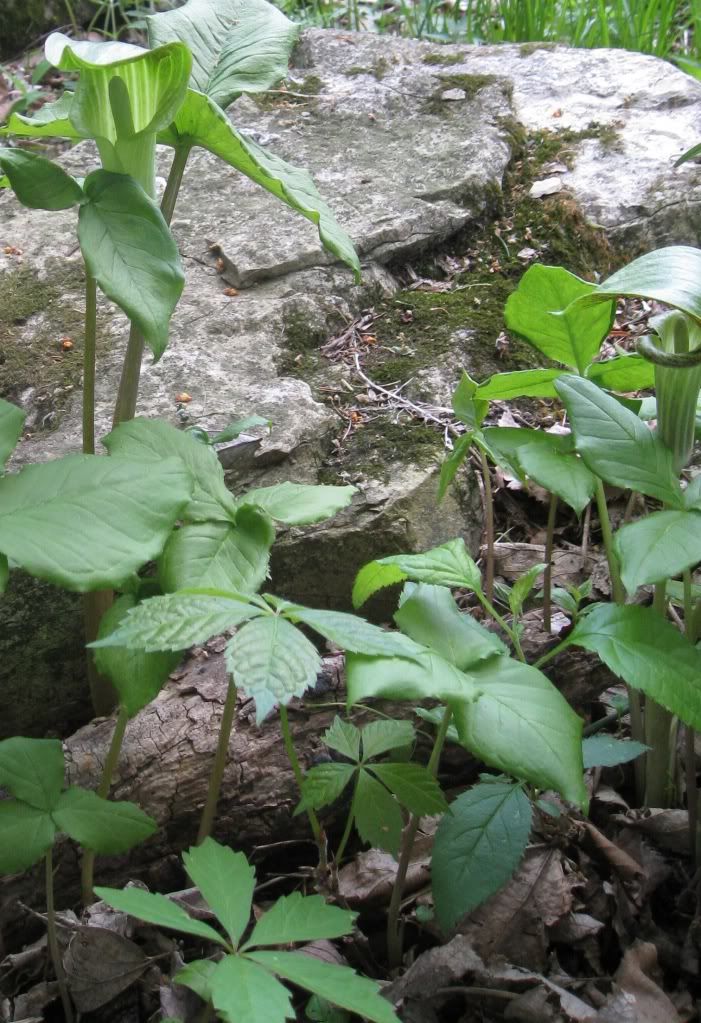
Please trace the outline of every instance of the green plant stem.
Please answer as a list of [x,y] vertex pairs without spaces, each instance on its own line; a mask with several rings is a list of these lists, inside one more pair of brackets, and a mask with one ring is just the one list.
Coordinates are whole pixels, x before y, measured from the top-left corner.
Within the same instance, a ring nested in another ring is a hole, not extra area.
[[80,27],[77,21],[75,13],[72,4],[72,0],[64,0],[64,5],[71,24],[71,28],[77,37],[80,33]]
[[[625,604],[626,600],[618,563],[613,546],[613,538],[603,482],[597,479],[596,492],[596,500],[602,537],[608,564],[613,598],[616,603]],[[632,738],[640,742],[645,742],[645,730],[639,693],[626,683],[626,689],[629,702]],[[637,793],[639,800],[643,797],[645,782],[645,762],[639,757],[634,766]]]
[[84,454],[95,454],[95,376],[96,342],[97,287],[95,279],[85,267],[85,322],[83,368],[82,450]]
[[551,617],[552,564],[554,538],[558,501],[557,495],[551,492],[549,506],[546,535],[545,554],[544,558],[546,566],[543,577],[543,623],[545,631],[550,635],[552,622]]
[[[134,418],[139,388],[141,368],[145,345],[143,335],[132,323],[130,330],[113,417],[113,427]],[[161,209],[166,223],[170,224],[182,181],[184,171],[190,151],[190,147],[176,150],[161,203]]]
[[47,921],[47,941],[50,955],[58,985],[66,1023],[74,1023],[74,1017],[72,1005],[69,995],[58,942],[54,901],[53,870],[53,863],[52,848],[48,849],[45,858],[45,874]]
[[[670,754],[674,715],[648,697],[645,704],[644,724],[645,728],[645,742],[650,747],[645,758],[645,805],[651,807],[668,807],[671,803],[673,792],[673,773],[670,769]],[[666,614],[666,584],[663,582],[655,586],[653,608],[664,618]]]
[[[387,926],[387,952],[389,969],[395,969],[401,966],[403,946],[402,930],[400,926],[399,917],[404,886],[413,850],[414,842],[421,818],[412,814],[403,833],[397,870],[388,911]],[[434,743],[427,767],[431,774],[436,777],[441,755],[452,716],[452,709],[446,707],[435,737]]]
[[[699,836],[698,831],[699,813],[699,796],[697,788],[696,773],[695,733],[691,726],[685,726],[684,745],[685,779],[689,830],[689,842],[690,852],[694,864],[698,867],[699,851]],[[696,645],[697,637],[693,603],[691,573],[688,568],[683,574],[684,596],[685,630],[686,638],[692,645]]]
[[[292,737],[286,705],[280,704],[279,710],[280,714],[281,731],[285,748],[298,788],[302,793],[303,775]],[[310,807],[306,811],[314,839],[318,847],[321,869],[325,870],[327,866],[326,839],[315,811]]]
[[217,808],[223,776],[228,757],[229,745],[235,713],[237,692],[233,676],[232,675],[228,685],[223,711],[214,763],[210,777],[207,796],[200,822],[196,844],[200,845],[210,835]]
[[[93,656],[92,651],[87,650],[87,668],[88,680],[94,714],[101,717],[109,716],[117,706],[118,700],[117,694],[109,678],[100,674],[96,667]],[[86,644],[93,642],[97,638],[101,620],[106,611],[112,606],[114,594],[112,590],[100,590],[85,594],[83,602],[84,621]]]
[[487,548],[485,578],[485,591],[487,599],[491,604],[494,598],[494,512],[489,464],[486,454],[481,447],[479,449],[484,492],[484,505],[486,544]]
[[517,631],[508,625],[504,618],[500,615],[484,593],[476,591],[476,595],[484,608],[505,633],[512,643],[517,656],[524,664],[526,659],[522,649]]
[[[114,772],[118,762],[129,717],[125,708],[120,706],[111,741],[103,769],[101,780],[96,794],[105,800],[108,796]],[[82,900],[85,907],[91,904],[94,898],[93,891],[95,853],[91,850],[85,849],[83,854],[81,876]]]
[[337,869],[340,864],[341,859],[352,831],[352,828],[355,817],[355,810],[357,799],[358,787],[357,776],[350,808],[348,812],[345,828],[337,850],[334,859]]

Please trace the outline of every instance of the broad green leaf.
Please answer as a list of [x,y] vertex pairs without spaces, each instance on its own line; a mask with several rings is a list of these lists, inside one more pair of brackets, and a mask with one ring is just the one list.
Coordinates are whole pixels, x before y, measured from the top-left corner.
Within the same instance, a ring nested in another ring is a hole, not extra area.
[[184,278],[178,249],[160,210],[136,181],[126,175],[100,170],[91,173],[85,180],[84,189],[87,200],[80,206],[78,236],[86,266],[105,295],[117,304],[141,332],[157,360],[166,348],[170,318],[183,290]]
[[488,427],[483,432],[483,439],[490,457],[494,463],[505,469],[517,478],[525,480],[525,474],[518,458],[519,449],[528,444],[550,447],[562,453],[574,451],[574,441],[570,435],[549,434],[537,429],[509,427]]
[[0,399],[0,474],[5,463],[15,447],[21,435],[25,419],[25,413],[15,405]]
[[210,960],[199,960],[187,964],[173,976],[173,982],[187,986],[206,1002],[211,1002],[211,978],[217,964]]
[[0,874],[12,874],[25,870],[41,859],[53,843],[56,829],[48,812],[15,799],[2,799],[0,803]]
[[639,742],[631,740],[621,740],[608,735],[594,735],[582,739],[584,769],[588,769],[599,766],[606,767],[611,767],[630,762],[647,751],[649,747]]
[[488,410],[488,401],[478,399],[478,384],[463,370],[460,381],[452,397],[452,404],[453,410],[458,419],[471,430],[480,426]]
[[8,177],[10,184],[18,199],[24,206],[37,209],[54,210],[68,209],[80,202],[83,197],[83,192],[78,182],[58,165],[49,160],[34,153],[19,149],[0,148],[0,168]]
[[331,725],[324,734],[322,738],[326,745],[352,760],[356,761],[360,760],[360,730],[350,722],[342,719],[337,714]]
[[64,757],[60,740],[13,737],[0,742],[0,786],[6,789],[16,798],[38,809],[49,811],[57,804],[64,782]]
[[334,1007],[329,1001],[316,995],[312,995],[307,1003],[305,1007],[305,1018],[313,1023],[351,1023],[350,1016],[346,1010]]
[[312,486],[285,482],[269,487],[254,489],[245,493],[238,503],[256,505],[262,508],[274,519],[292,525],[303,525],[315,523],[332,517],[349,504],[357,488],[350,486]]
[[534,397],[556,397],[557,393],[553,385],[553,381],[563,374],[561,369],[539,369],[497,373],[478,386],[477,396],[487,400],[510,400],[514,398],[527,396]]
[[159,563],[159,578],[164,591],[173,591],[193,588],[231,590],[247,593],[256,592],[267,576],[270,547],[274,539],[274,528],[266,515],[251,506],[239,509],[236,522],[199,522],[183,526],[169,538]]
[[413,745],[417,739],[414,727],[410,721],[387,719],[381,719],[369,723],[362,730],[362,740],[363,760],[371,759],[391,750]]
[[484,666],[471,669],[471,675],[480,695],[472,703],[449,700],[462,744],[491,766],[530,782],[540,789],[556,789],[569,801],[584,807],[589,799],[583,783],[581,740],[582,722],[552,683],[536,668],[503,656],[489,660]]
[[453,451],[446,457],[441,465],[437,498],[439,504],[443,499],[449,486],[453,481],[459,468],[468,457],[473,441],[473,433],[469,432],[461,437],[455,444]]
[[589,295],[585,295],[571,311],[575,315],[588,306],[595,303],[609,303],[614,297],[625,296],[649,298],[681,310],[697,320],[701,318],[701,249],[688,246],[669,246],[654,250],[634,260],[593,289]]
[[299,27],[291,22],[273,5],[262,0],[191,0],[178,9],[146,17],[149,39],[152,47],[175,41],[185,42],[192,54],[191,85],[225,108],[242,93],[268,91],[287,76],[289,55],[299,33]]
[[301,788],[302,797],[294,812],[295,816],[308,808],[318,809],[335,801],[341,794],[354,775],[356,769],[350,764],[330,762],[317,765],[311,768],[306,773]]
[[665,620],[651,607],[600,604],[579,621],[568,638],[568,642],[596,653],[612,672],[676,715],[685,723],[701,731],[701,652],[690,644],[669,621]]
[[401,630],[406,633],[414,640],[431,649],[462,671],[493,655],[507,652],[505,646],[495,633],[489,631],[467,614],[460,612],[449,590],[444,587],[421,583],[417,585],[407,583],[401,605],[394,617]]
[[[168,647],[169,651],[176,650],[176,652],[146,652],[146,645],[136,649],[115,643],[107,648],[96,649],[93,654],[95,665],[100,674],[109,678],[117,692],[120,704],[131,718],[155,698],[168,677],[180,661],[184,649],[191,644],[183,644],[178,648]],[[120,596],[102,617],[98,633],[99,639],[110,636],[124,624],[129,612],[137,606],[135,595],[127,593]]]
[[437,917],[443,929],[448,932],[463,917],[495,893],[513,876],[524,854],[531,830],[532,816],[530,803],[521,786],[496,781],[476,785],[451,803],[451,813],[445,815],[439,824],[434,843],[431,866],[433,897]]
[[[542,487],[555,494],[579,515],[588,505],[596,489],[597,480],[594,474],[574,452],[562,454],[557,445],[530,442],[518,448],[517,457],[523,470],[529,478]],[[554,435],[544,434],[537,434],[549,438]]]
[[113,855],[125,852],[154,834],[158,827],[155,821],[133,803],[124,801],[109,801],[98,796],[95,792],[72,786],[62,793],[52,815],[57,826],[79,844],[99,854]]
[[106,588],[118,588],[144,564],[158,556],[191,492],[188,474],[179,459],[164,459],[158,465],[89,455],[75,455],[38,465],[27,466],[19,474],[0,478],[0,543],[3,553],[36,576],[77,592]]
[[[90,645],[93,649],[98,648],[100,657],[104,656],[103,648],[127,648],[134,651],[180,651],[205,642],[210,638],[263,613],[260,609],[248,603],[244,597],[214,596],[207,593],[178,592],[149,599],[133,606],[116,624],[104,616],[100,631],[100,640]],[[116,627],[107,631],[114,623]]]
[[224,112],[207,96],[189,89],[184,103],[169,130],[158,139],[170,146],[200,146],[208,150],[261,186],[316,225],[323,245],[353,270],[358,281],[360,278],[360,264],[352,242],[336,221],[331,211],[321,198],[311,177],[306,170],[294,167],[236,131]]
[[[305,989],[317,994],[333,1003],[375,1023],[400,1023],[389,1002],[380,995],[377,983],[357,974],[349,968],[327,963],[302,953],[278,951],[250,952],[248,957],[278,975]],[[261,1023],[263,1016],[254,1023]]]
[[8,560],[4,554],[0,554],[0,594],[4,593],[7,587],[9,580],[9,565]]
[[183,518],[190,522],[221,521],[229,522],[235,519],[237,504],[225,483],[223,468],[215,452],[207,446],[200,443],[187,432],[178,429],[162,420],[151,420],[144,418],[137,418],[121,424],[105,437],[102,442],[111,454],[136,460],[158,461],[175,455],[182,460],[191,475],[193,483],[192,499],[183,512]]
[[587,368],[586,377],[601,387],[611,391],[630,392],[654,387],[654,365],[648,360],[637,354],[622,355],[600,362],[593,363]]
[[282,945],[292,943],[336,938],[352,932],[356,914],[327,904],[321,895],[304,896],[299,892],[295,892],[288,896],[283,896],[266,912],[258,920],[253,931],[243,949],[259,946]]
[[346,656],[347,696],[349,706],[371,698],[380,698],[406,700],[471,700],[475,698],[477,690],[474,680],[437,654],[430,652],[411,660],[385,657],[371,657],[353,654]]
[[414,555],[396,555],[370,562],[359,571],[353,587],[353,605],[357,608],[367,601],[378,590],[398,582],[408,580],[455,588],[465,588],[479,591],[481,587],[481,578],[479,570],[467,550],[463,539],[455,539],[422,554]]
[[290,993],[265,967],[240,956],[227,956],[216,965],[209,982],[212,1002],[219,1016],[228,1023],[281,1023],[288,1019],[295,1019],[296,1015],[292,1007]]
[[255,698],[257,723],[261,722],[277,704],[286,705],[293,696],[301,697],[308,688],[314,684],[321,665],[321,659],[315,647],[301,632],[284,619],[275,616],[256,619],[239,630],[226,647],[226,662],[236,684],[249,696]]
[[394,794],[401,804],[413,814],[419,816],[441,814],[447,810],[447,803],[437,780],[424,765],[413,763],[382,763],[370,765],[369,770],[377,778]]
[[568,308],[578,297],[590,295],[596,287],[578,278],[562,268],[535,264],[528,269],[521,279],[518,288],[508,297],[504,317],[508,329],[522,337],[548,357],[583,373],[598,351],[602,342],[609,332],[615,315],[615,301],[609,299],[607,303],[589,309],[580,307],[573,310]]
[[533,566],[514,582],[513,586],[509,595],[509,604],[511,612],[516,618],[520,617],[524,605],[536,583],[537,580],[547,566],[543,562]]
[[233,851],[207,837],[202,844],[183,853],[183,861],[188,874],[230,938],[232,946],[236,948],[249,922],[255,882],[255,872],[243,853]]
[[638,417],[590,381],[574,376],[563,376],[557,383],[557,388],[570,416],[577,449],[589,469],[610,484],[636,490],[678,507],[682,500],[681,491],[675,474],[672,454]]
[[423,652],[423,648],[399,633],[386,631],[352,614],[308,608],[293,604],[284,604],[282,611],[284,617],[295,623],[302,622],[338,646],[350,652],[382,656],[396,656],[410,658]]
[[633,594],[639,586],[660,582],[669,577],[677,575],[701,561],[701,511],[670,511],[653,512],[636,522],[624,526],[615,533],[614,546],[621,568],[621,577],[628,593]]
[[121,890],[103,887],[94,887],[96,896],[113,908],[156,926],[178,931],[211,941],[228,948],[226,940],[213,928],[204,922],[192,918],[178,905],[163,895],[150,893],[136,888]]
[[104,140],[113,144],[125,136],[123,120],[115,117],[110,97],[115,92],[109,87],[114,80],[121,82],[121,89],[128,98],[131,136],[158,132],[169,125],[184,100],[192,62],[188,47],[178,42],[149,50],[119,41],[99,42],[75,41],[60,33],[52,33],[45,42],[45,54],[51,64],[65,71],[78,71],[79,75],[70,109],[70,120],[82,137]]
[[0,126],[0,137],[11,135],[22,137],[42,138],[47,137],[62,137],[78,141],[82,137],[70,120],[70,110],[73,100],[73,93],[66,91],[55,102],[48,102],[30,116],[13,112],[7,124]]
[[358,776],[355,803],[355,826],[362,840],[374,848],[378,848],[390,852],[396,859],[398,855],[404,821],[398,801],[377,781],[366,770],[361,769]]
[[211,438],[210,444],[221,444],[236,439],[246,430],[260,426],[270,429],[272,425],[272,421],[256,415],[252,415],[243,419],[235,421],[231,423],[221,431]]

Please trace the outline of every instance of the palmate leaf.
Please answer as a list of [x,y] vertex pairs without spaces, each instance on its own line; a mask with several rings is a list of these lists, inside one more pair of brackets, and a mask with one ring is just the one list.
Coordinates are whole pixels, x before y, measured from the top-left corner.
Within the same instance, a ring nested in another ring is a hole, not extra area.
[[23,469],[19,474],[0,478],[0,550],[34,575],[76,592],[119,587],[147,562],[157,557],[190,493],[189,476],[179,459],[166,459],[157,465],[116,458],[76,455]]
[[583,781],[581,742],[582,722],[556,688],[538,669],[501,655],[470,671],[471,677],[479,692],[479,697],[471,702],[449,700],[461,743],[491,766],[530,782],[542,789],[554,788],[571,802],[584,807],[589,800]]
[[[110,679],[118,695],[119,703],[131,718],[155,698],[168,677],[180,661],[183,649],[192,644],[182,644],[177,648],[169,647],[167,652],[147,652],[144,644],[133,650],[119,644],[94,650],[93,656],[96,668],[100,674]],[[135,595],[127,593],[121,595],[102,617],[98,633],[99,640],[113,633],[124,623],[129,611],[137,606]]]
[[369,774],[367,770],[361,769],[358,776],[355,803],[355,826],[362,840],[374,848],[378,848],[390,852],[394,857],[398,856],[404,822],[399,803],[389,791]]
[[4,798],[0,803],[0,834],[3,838],[0,842],[0,874],[11,874],[25,870],[38,861],[53,844],[56,828],[48,812],[18,800]]
[[243,853],[237,853],[207,837],[202,844],[183,853],[183,861],[188,874],[227,933],[234,948],[237,946],[249,922],[255,881],[255,872]]
[[189,522],[221,521],[230,522],[235,519],[237,504],[225,483],[223,468],[215,452],[208,446],[199,442],[186,431],[180,430],[162,420],[152,420],[140,417],[121,424],[105,437],[102,442],[111,454],[132,459],[158,462],[165,458],[176,456],[182,460],[191,476],[193,485],[192,499],[183,511],[183,517]]
[[360,280],[360,264],[351,240],[338,224],[329,208],[321,198],[311,177],[307,171],[293,166],[266,150],[238,132],[229,121],[226,115],[209,97],[190,89],[183,105],[170,128],[159,136],[159,142],[175,147],[202,146],[264,188],[317,226],[321,242],[333,254],[348,265]]
[[409,638],[398,633],[386,631],[352,614],[308,608],[297,605],[284,603],[281,608],[281,614],[292,622],[305,624],[338,646],[350,652],[381,656],[398,656],[410,658],[423,653],[423,648]]
[[437,654],[428,651],[426,654],[411,660],[385,657],[373,657],[351,654],[346,656],[347,692],[348,706],[372,698],[381,698],[405,700],[417,700],[434,699],[443,702],[450,700],[470,700],[476,698],[477,688],[472,677],[462,672]]
[[673,455],[636,415],[587,379],[570,375],[561,377],[556,386],[571,419],[576,448],[589,469],[610,484],[636,490],[675,506],[682,505],[682,495],[674,468]]
[[331,725],[324,734],[322,738],[326,745],[352,760],[356,761],[360,760],[360,742],[361,732],[354,724],[341,718],[337,715]]
[[563,374],[561,369],[538,369],[498,373],[494,375],[480,385],[477,390],[477,396],[486,400],[510,400],[517,397],[557,397],[553,381]]
[[263,0],[190,0],[183,7],[145,18],[151,47],[179,40],[189,47],[193,59],[191,81],[194,88],[208,95],[220,106],[226,108],[240,93],[265,91],[273,87],[287,76],[289,55],[299,33],[299,27],[288,20],[277,8]]
[[75,41],[60,33],[52,33],[46,40],[45,51],[49,63],[65,71],[78,71],[79,75],[69,113],[70,121],[81,136],[116,143],[125,126],[116,121],[110,98],[110,85],[115,79],[122,83],[121,89],[127,94],[132,135],[155,133],[167,127],[183,103],[191,70],[191,55],[186,45],[176,42],[150,50],[117,41],[100,42]]
[[[579,515],[586,508],[595,492],[597,481],[595,476],[579,457],[573,452],[563,452],[554,444],[530,441],[519,447],[516,456],[525,474],[536,483],[558,497],[568,505]],[[543,436],[549,439],[554,435],[536,433],[538,437]]]
[[[174,983],[181,984],[188,987],[197,994],[204,1002],[211,1002],[211,979],[217,964],[210,960],[199,960],[188,964],[177,972],[172,979]],[[180,1019],[173,1023],[183,1023]]]
[[30,117],[22,114],[12,113],[7,124],[0,126],[0,137],[11,135],[22,137],[42,138],[47,137],[61,137],[78,141],[82,137],[69,118],[71,105],[74,97],[72,93],[66,92],[55,101],[46,103]]
[[353,495],[358,491],[354,486],[304,485],[285,482],[274,486],[253,489],[245,493],[238,503],[255,505],[264,509],[273,519],[292,525],[305,525],[314,523],[330,518],[349,505]]
[[255,947],[277,945],[336,938],[351,932],[357,914],[328,904],[321,895],[304,896],[299,892],[295,892],[290,895],[280,897],[271,908],[260,917],[242,951]]
[[[393,749],[397,749],[413,745],[416,740],[416,735],[414,727],[410,721],[387,719],[382,719],[368,723],[362,730],[362,740],[363,760],[367,760],[380,755]],[[329,740],[325,737],[327,745]]]
[[443,929],[448,931],[464,916],[500,889],[513,875],[523,856],[530,834],[532,819],[531,805],[521,786],[512,783],[493,781],[476,785],[451,803],[451,813],[444,816],[436,832],[431,865],[433,897],[437,917]]
[[123,891],[104,887],[94,887],[96,896],[113,908],[159,927],[183,932],[227,947],[227,942],[214,928],[203,922],[190,917],[184,909],[163,895],[150,893],[136,888],[131,888]]
[[579,621],[567,639],[568,644],[577,645],[596,653],[612,672],[676,715],[685,723],[697,730],[701,730],[701,652],[687,641],[672,624],[650,607],[599,604]]
[[85,180],[84,189],[87,200],[80,206],[78,236],[86,266],[105,295],[119,306],[142,333],[157,361],[166,348],[170,318],[183,290],[184,278],[177,246],[158,207],[134,179],[126,175],[100,170],[91,173]]
[[27,738],[18,736],[0,741],[0,787],[4,788],[18,799],[38,809],[49,811],[57,804],[64,782],[64,757],[60,740]]
[[701,249],[689,246],[669,246],[654,250],[634,260],[597,286],[588,294],[580,298],[572,311],[575,316],[584,308],[599,303],[608,303],[613,298],[620,296],[649,298],[681,310],[697,320],[701,319]]
[[0,148],[0,169],[6,174],[10,184],[20,202],[27,207],[54,211],[67,209],[79,203],[83,197],[83,191],[77,181],[58,165],[47,159],[31,152],[19,149]]
[[21,435],[25,419],[25,413],[18,407],[0,398],[0,476],[5,463],[15,447]]
[[[327,963],[302,953],[286,952],[255,951],[248,953],[248,957],[272,972],[307,990],[319,995],[332,1003],[375,1023],[400,1023],[389,1002],[380,995],[377,983],[359,975],[349,968]],[[260,1017],[254,1023],[259,1023],[266,1017]]]
[[126,648],[132,651],[180,651],[205,642],[210,638],[263,613],[261,609],[247,602],[246,597],[204,592],[179,592],[161,596],[157,596],[133,606],[116,623],[104,616],[99,640],[90,645],[93,649],[97,648],[101,657],[106,647]]
[[335,801],[341,794],[354,775],[356,770],[352,765],[332,762],[320,764],[310,768],[306,773],[301,788],[302,797],[294,812],[296,816],[308,808],[318,809]]
[[595,291],[595,286],[578,278],[562,268],[534,264],[523,276],[516,291],[509,296],[504,315],[508,329],[522,337],[548,357],[583,373],[598,351],[603,340],[610,331],[615,313],[615,302],[611,297],[601,305],[588,309],[580,307],[575,310],[569,308],[574,301]]
[[470,556],[462,539],[456,539],[422,554],[414,555],[394,555],[368,563],[359,572],[354,583],[352,599],[354,607],[358,608],[380,589],[405,580],[428,583],[453,588],[463,588],[479,590],[481,586],[481,578],[479,570]]
[[626,354],[600,362],[593,363],[587,368],[586,377],[607,390],[622,392],[630,392],[654,387],[654,367],[653,363],[637,354]]
[[487,630],[469,615],[460,612],[448,588],[422,583],[418,584],[407,584],[403,593],[401,605],[394,617],[401,630],[414,640],[433,650],[462,671],[493,655],[507,653],[506,648],[497,635]]
[[293,696],[301,696],[315,681],[321,665],[321,659],[316,649],[302,633],[282,618],[272,616],[253,620],[238,631],[226,648],[226,662],[236,684],[249,696],[255,699],[257,724],[278,704],[286,705]]
[[122,801],[115,802],[99,797],[95,792],[72,786],[62,793],[51,815],[59,828],[82,846],[100,854],[111,855],[122,853],[143,841],[157,831],[157,823],[133,803]]
[[394,794],[401,804],[413,814],[418,816],[442,814],[447,810],[447,803],[437,780],[424,765],[413,763],[383,763],[369,765],[369,770],[377,778]]
[[199,522],[183,526],[168,539],[159,562],[159,580],[164,591],[172,591],[195,588],[214,589],[253,593],[261,586],[267,575],[270,549],[275,536],[274,527],[266,514],[251,505],[238,510],[236,522]]
[[631,761],[646,752],[650,748],[639,742],[631,740],[621,740],[608,735],[594,735],[584,738],[582,743],[584,768],[588,769],[599,766],[608,767],[617,766]]
[[209,986],[212,1002],[219,1016],[228,1023],[283,1023],[287,1019],[294,1019],[296,1015],[292,1007],[290,993],[268,970],[247,958],[236,956],[227,956],[217,964],[209,979]]
[[621,578],[628,593],[633,594],[639,586],[659,582],[677,575],[701,561],[701,511],[674,511],[670,510],[653,513],[636,522],[624,526],[615,533],[614,546],[621,568]]

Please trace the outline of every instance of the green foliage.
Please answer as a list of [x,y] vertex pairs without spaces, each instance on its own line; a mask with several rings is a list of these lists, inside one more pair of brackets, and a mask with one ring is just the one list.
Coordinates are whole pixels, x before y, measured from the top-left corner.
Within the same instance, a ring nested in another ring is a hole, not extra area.
[[625,740],[617,739],[607,735],[591,735],[582,741],[584,769],[589,769],[595,767],[613,767],[629,762],[645,753],[649,748],[642,743],[631,740]]
[[615,535],[614,546],[621,568],[621,578],[628,592],[633,595],[638,587],[647,584],[661,582],[671,576],[676,576],[701,561],[701,513],[697,511],[670,510],[653,513],[634,523],[624,526]]
[[226,949],[224,957],[215,962],[206,959],[189,964],[176,975],[175,982],[188,986],[214,1007],[220,1019],[238,1023],[282,1023],[292,1016],[290,995],[277,976],[375,1023],[398,1023],[390,1004],[381,997],[376,984],[346,967],[335,966],[294,952],[255,951],[261,948],[343,936],[352,930],[354,914],[326,904],[320,896],[305,897],[297,893],[280,899],[258,919],[248,939],[240,944],[251,915],[254,874],[242,853],[234,853],[209,839],[183,856],[186,870],[228,936],[224,938],[211,926],[191,918],[183,909],[161,896],[133,889],[125,891],[103,888],[95,889],[99,897],[115,908],[151,923],[207,939]]
[[92,792],[72,786],[64,790],[64,759],[60,741],[14,737],[0,742],[0,787],[6,788],[12,798],[0,801],[0,873],[13,873],[29,868],[46,854],[51,847],[57,833],[63,832],[87,849],[103,854],[121,853],[147,838],[156,830],[156,823],[131,802],[109,802]]
[[424,554],[391,556],[368,563],[358,572],[353,589],[353,606],[358,608],[380,589],[407,580],[458,588],[476,589],[481,588],[481,576],[462,539],[455,539]]
[[306,774],[302,787],[302,799],[295,810],[297,814],[308,808],[319,809],[337,799],[349,785],[355,786],[347,824],[347,832],[354,823],[361,838],[374,846],[398,856],[403,824],[400,806],[418,816],[443,813],[447,805],[437,781],[428,769],[419,764],[402,761],[377,763],[370,762],[376,757],[415,742],[415,731],[409,722],[388,720],[372,722],[361,730],[337,717],[323,737],[326,744],[349,758],[353,763],[326,763],[311,768]]
[[433,899],[437,916],[442,928],[448,931],[465,915],[500,889],[511,877],[521,861],[530,835],[532,816],[530,803],[521,785],[483,775],[483,780],[451,802],[451,813],[444,816],[436,832],[431,863]]

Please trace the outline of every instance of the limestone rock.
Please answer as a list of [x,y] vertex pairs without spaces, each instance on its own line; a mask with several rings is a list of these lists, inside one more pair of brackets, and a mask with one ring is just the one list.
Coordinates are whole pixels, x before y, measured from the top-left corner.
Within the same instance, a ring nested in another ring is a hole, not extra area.
[[[531,132],[568,130],[568,160],[551,171],[588,218],[631,247],[697,241],[700,213],[690,191],[701,175],[696,164],[673,170],[673,159],[701,135],[701,86],[665,62],[629,53],[558,48],[445,46],[364,34],[316,31],[305,32],[285,88],[257,100],[242,98],[230,111],[236,126],[290,162],[310,168],[325,199],[355,242],[364,264],[361,286],[320,247],[314,227],[204,151],[194,152],[172,223],[186,267],[187,289],[173,319],[170,347],[157,365],[145,358],[139,413],[216,429],[235,418],[257,412],[275,423],[270,435],[253,436],[221,453],[235,490],[276,480],[329,481],[324,464],[341,429],[319,374],[305,379],[304,356],[363,310],[398,288],[395,270],[489,218],[500,190],[518,123]],[[13,465],[54,457],[79,448],[82,275],[74,214],[22,210],[11,194],[0,196],[0,391],[27,411],[27,433]],[[409,433],[405,417],[376,421],[377,450],[366,466],[346,466],[346,476],[361,489],[352,510],[326,526],[282,534],[273,558],[274,583],[281,591],[324,607],[345,605],[353,571],[366,559],[408,547],[426,547],[461,533],[475,549],[480,532],[476,490],[469,480],[436,511],[432,494],[444,442],[439,429],[423,454],[379,450],[383,432]],[[125,318],[101,302],[97,403],[98,436],[107,433],[126,330]],[[469,313],[455,334],[456,354],[436,353],[440,372],[420,374],[421,397],[444,407],[461,368],[484,367],[484,353],[471,350]],[[51,645],[29,662],[4,657],[2,671],[3,702],[40,673],[45,692],[60,681],[62,702],[78,701],[82,680],[56,679]],[[8,595],[16,634],[39,646],[36,622],[44,613],[27,603],[14,582]],[[91,145],[82,144],[61,158],[68,169],[83,174],[97,165]],[[33,735],[53,726],[56,711],[42,699],[23,728]],[[324,372],[336,384],[340,367],[329,364]],[[175,399],[182,390],[193,396],[185,409]],[[67,648],[80,644],[78,618]],[[65,336],[75,341],[69,353],[61,347]],[[346,385],[354,386],[352,365],[345,373]],[[160,174],[169,167],[164,152]]]

